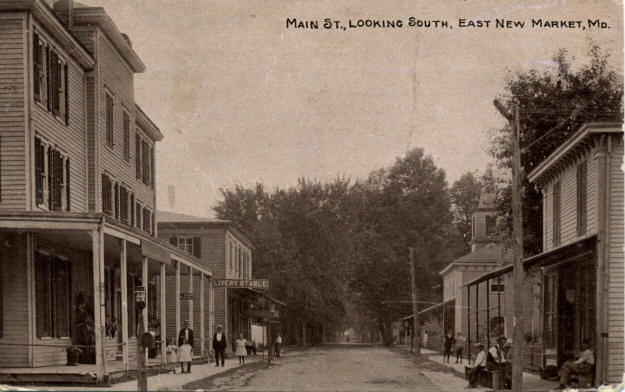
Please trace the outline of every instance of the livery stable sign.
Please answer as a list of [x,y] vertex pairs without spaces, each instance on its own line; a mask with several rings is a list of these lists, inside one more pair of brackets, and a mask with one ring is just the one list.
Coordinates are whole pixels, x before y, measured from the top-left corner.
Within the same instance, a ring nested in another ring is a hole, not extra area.
[[214,279],[214,287],[237,288],[264,289],[269,289],[269,279]]

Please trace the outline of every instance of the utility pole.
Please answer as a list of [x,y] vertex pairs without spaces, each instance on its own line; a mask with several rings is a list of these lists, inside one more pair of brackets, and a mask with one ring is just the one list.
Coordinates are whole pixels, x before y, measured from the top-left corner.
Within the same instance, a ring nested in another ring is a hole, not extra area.
[[514,245],[513,249],[514,261],[513,268],[514,290],[514,327],[512,389],[515,392],[522,390],[524,341],[522,319],[523,321],[523,311],[522,286],[524,279],[524,273],[522,261],[523,257],[522,216],[521,189],[521,175],[520,148],[519,141],[520,137],[519,104],[515,103],[512,115],[496,98],[493,103],[499,112],[509,121],[512,128],[512,143],[513,147],[512,172],[512,198],[513,220],[513,235]]
[[418,318],[417,303],[417,292],[415,272],[414,257],[414,247],[409,247],[410,268],[411,274],[411,289],[412,295],[413,317],[413,338],[415,354],[418,358],[421,354],[420,345],[420,327]]

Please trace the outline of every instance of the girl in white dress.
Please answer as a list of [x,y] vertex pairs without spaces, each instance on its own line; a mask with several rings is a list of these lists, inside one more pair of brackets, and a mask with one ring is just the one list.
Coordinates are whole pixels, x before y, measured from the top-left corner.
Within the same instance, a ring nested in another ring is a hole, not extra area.
[[[181,363],[182,373],[190,373],[190,366],[192,359],[192,348],[187,342],[185,337],[183,335],[182,340],[182,345],[178,349],[179,362]],[[185,363],[187,366],[187,371],[185,371]]]
[[241,333],[236,341],[236,350],[235,354],[238,356],[240,365],[245,363],[245,357],[247,356],[247,352],[246,348],[247,340],[245,339],[243,334]]

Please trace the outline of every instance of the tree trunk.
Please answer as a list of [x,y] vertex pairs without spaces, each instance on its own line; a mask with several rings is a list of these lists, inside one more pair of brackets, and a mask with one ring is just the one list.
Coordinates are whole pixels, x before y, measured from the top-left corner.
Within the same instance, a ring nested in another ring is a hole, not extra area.
[[380,320],[379,323],[380,330],[382,334],[383,342],[384,346],[392,346],[393,344],[392,327],[392,323],[387,320]]

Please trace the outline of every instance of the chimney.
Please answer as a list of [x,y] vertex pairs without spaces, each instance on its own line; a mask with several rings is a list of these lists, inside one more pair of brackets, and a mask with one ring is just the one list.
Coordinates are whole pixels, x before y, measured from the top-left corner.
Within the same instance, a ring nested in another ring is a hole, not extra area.
[[132,47],[132,43],[129,37],[126,33],[121,33],[122,36],[124,40],[128,45],[128,46]]
[[73,27],[73,12],[74,4],[73,0],[56,0],[53,5],[54,12],[64,26],[67,30],[71,30]]

